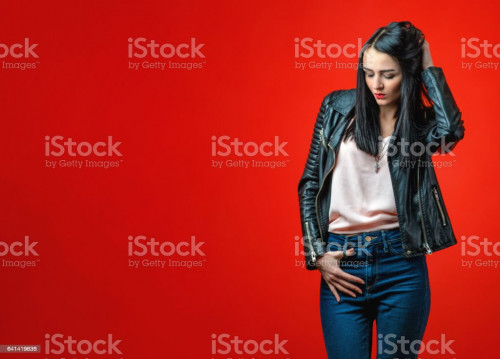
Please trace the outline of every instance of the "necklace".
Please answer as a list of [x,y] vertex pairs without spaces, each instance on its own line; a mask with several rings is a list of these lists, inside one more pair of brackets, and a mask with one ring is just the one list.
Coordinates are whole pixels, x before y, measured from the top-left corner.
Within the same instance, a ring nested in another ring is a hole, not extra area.
[[380,161],[384,155],[385,154],[384,149],[387,148],[390,141],[386,141],[388,142],[383,146],[382,151],[376,156],[375,157],[375,163],[374,167],[375,173],[378,173],[380,168]]

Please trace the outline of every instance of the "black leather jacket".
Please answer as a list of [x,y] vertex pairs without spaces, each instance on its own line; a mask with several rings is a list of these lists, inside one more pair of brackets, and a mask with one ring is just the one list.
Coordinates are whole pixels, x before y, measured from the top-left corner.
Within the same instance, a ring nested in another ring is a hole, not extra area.
[[[432,150],[424,152],[417,164],[410,165],[400,150],[388,153],[388,163],[394,192],[399,224],[405,256],[409,257],[427,254],[446,248],[457,243],[432,163],[431,155],[439,149],[444,153],[451,151],[464,136],[464,129],[461,113],[457,106],[440,67],[431,66],[422,72],[422,79],[432,101],[435,115],[430,120],[430,127],[423,136],[426,145],[434,141],[442,146],[431,146]],[[317,269],[316,260],[326,252],[326,243],[328,236],[329,214],[331,187],[331,178],[341,139],[348,121],[347,116],[355,104],[355,89],[333,91],[323,99],[315,124],[307,160],[298,187],[301,223],[305,249],[306,269],[311,270]],[[390,137],[389,149],[397,146],[396,135]]]

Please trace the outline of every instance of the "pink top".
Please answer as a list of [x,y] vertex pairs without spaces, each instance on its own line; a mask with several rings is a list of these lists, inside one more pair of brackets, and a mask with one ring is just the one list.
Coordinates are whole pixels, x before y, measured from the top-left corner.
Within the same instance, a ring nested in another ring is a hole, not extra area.
[[387,161],[387,151],[391,136],[386,136],[379,145],[379,151],[383,156],[379,162],[379,171],[375,173],[375,157],[358,149],[352,137],[346,142],[341,142],[334,170],[332,174],[330,211],[329,212],[329,232],[348,234],[395,228],[399,226],[393,189]]

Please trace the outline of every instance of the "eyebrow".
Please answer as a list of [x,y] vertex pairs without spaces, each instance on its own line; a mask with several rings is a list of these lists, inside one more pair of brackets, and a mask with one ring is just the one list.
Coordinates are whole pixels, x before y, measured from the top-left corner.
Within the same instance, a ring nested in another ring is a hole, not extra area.
[[[384,70],[380,70],[380,72],[384,73],[385,72],[392,72],[397,70],[394,69],[388,69]],[[363,70],[366,70],[373,71],[373,70],[366,67],[363,67]]]

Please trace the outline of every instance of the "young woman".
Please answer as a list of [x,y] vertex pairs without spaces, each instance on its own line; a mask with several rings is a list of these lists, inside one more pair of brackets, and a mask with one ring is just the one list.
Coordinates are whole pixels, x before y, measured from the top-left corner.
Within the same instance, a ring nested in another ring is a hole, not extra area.
[[315,125],[307,161],[298,187],[301,219],[307,270],[320,270],[320,312],[324,339],[329,358],[369,359],[372,348],[372,325],[376,321],[378,358],[416,358],[425,329],[430,309],[430,291],[426,255],[453,245],[457,243],[433,167],[432,153],[449,153],[464,136],[463,120],[440,67],[434,66],[425,36],[408,21],[394,22],[375,31],[360,52],[356,89],[333,91],[324,98]]

